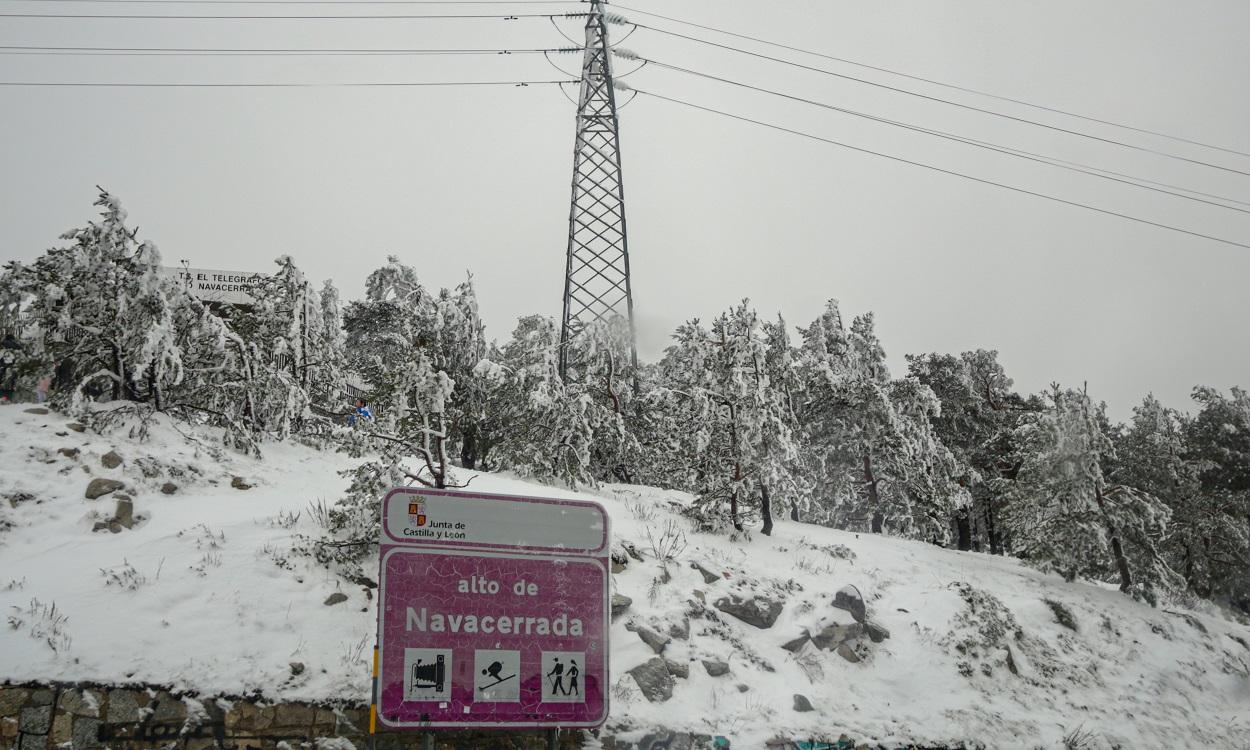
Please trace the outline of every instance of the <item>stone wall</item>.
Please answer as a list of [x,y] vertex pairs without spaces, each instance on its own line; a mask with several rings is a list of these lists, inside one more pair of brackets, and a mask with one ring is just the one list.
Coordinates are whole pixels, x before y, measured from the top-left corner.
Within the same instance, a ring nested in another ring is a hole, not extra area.
[[[0,750],[289,750],[308,748],[347,750],[347,744],[331,740],[347,740],[358,750],[367,748],[368,707],[293,703],[274,704],[242,699],[204,699],[155,687],[114,688],[89,685],[0,685]],[[435,732],[436,750],[546,750],[546,734],[542,732],[470,732]],[[376,735],[376,750],[418,750],[424,741],[420,733]],[[560,750],[574,750],[582,745],[580,731],[560,734]]]

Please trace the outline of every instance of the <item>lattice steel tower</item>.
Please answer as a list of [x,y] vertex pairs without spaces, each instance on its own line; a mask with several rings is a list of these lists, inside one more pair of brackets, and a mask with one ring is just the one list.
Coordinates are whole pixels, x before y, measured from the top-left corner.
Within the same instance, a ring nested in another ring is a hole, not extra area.
[[591,0],[585,28],[585,44],[578,105],[560,352],[560,373],[566,376],[570,362],[568,343],[590,322],[625,315],[629,325],[631,363],[637,365],[632,298],[619,139],[619,126],[606,21],[604,15],[604,0]]

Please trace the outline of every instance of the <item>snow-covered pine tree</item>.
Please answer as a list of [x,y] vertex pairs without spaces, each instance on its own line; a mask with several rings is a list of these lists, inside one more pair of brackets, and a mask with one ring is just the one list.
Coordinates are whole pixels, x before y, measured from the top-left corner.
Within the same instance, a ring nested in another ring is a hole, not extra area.
[[407,397],[398,381],[398,369],[403,363],[415,361],[418,352],[429,343],[424,337],[434,316],[434,300],[419,282],[413,269],[401,263],[397,257],[389,256],[387,264],[373,271],[366,280],[366,291],[364,299],[351,302],[343,312],[348,369],[363,379],[372,398],[377,423],[382,429],[393,430],[407,408]]
[[949,536],[949,515],[968,503],[967,493],[957,483],[959,463],[942,444],[930,420],[940,414],[941,404],[928,386],[914,379],[891,380],[871,313],[854,318],[849,332],[844,329],[836,301],[829,301],[823,314],[805,329],[798,365],[802,385],[797,418],[802,431],[815,510],[836,526],[908,535],[944,544]]
[[1011,390],[1012,384],[997,359],[997,351],[975,350],[957,356],[945,354],[907,355],[909,374],[932,389],[941,403],[941,412],[930,417],[938,438],[952,453],[963,471],[955,480],[971,492],[972,506],[958,509],[953,520],[959,548],[981,550],[1002,554],[1003,546],[997,520],[1004,502],[1002,494],[991,489],[999,478],[1014,476],[1011,437],[1023,413],[1040,408],[1040,403],[1025,400]]
[[1198,387],[1192,392],[1200,410],[1184,427],[1187,462],[1197,468],[1201,492],[1195,499],[1194,507],[1185,509],[1183,524],[1194,539],[1190,559],[1193,563],[1190,573],[1195,590],[1202,595],[1228,600],[1250,613],[1250,393],[1234,387],[1227,397],[1214,388]]
[[[1017,431],[1019,469],[1003,519],[1015,552],[1041,568],[1055,570],[1070,579],[1082,574],[1101,579],[1117,578],[1122,591],[1134,592],[1134,572],[1129,558],[1158,560],[1154,544],[1165,531],[1170,513],[1164,504],[1143,491],[1108,483],[1102,469],[1114,449],[1100,427],[1099,410],[1084,392],[1060,389],[1056,384],[1049,395],[1048,410],[1027,416]],[[1125,551],[1130,544],[1137,549]]]
[[595,431],[588,413],[593,409],[589,396],[574,386],[566,385],[559,375],[558,334],[554,321],[547,316],[533,315],[520,318],[511,339],[496,352],[497,360],[483,360],[474,372],[486,382],[488,402],[501,426],[491,451],[497,466],[544,481],[553,481],[575,486],[595,482],[589,470]]
[[447,374],[457,385],[448,406],[449,438],[452,446],[458,453],[461,465],[472,470],[487,454],[491,440],[485,408],[484,386],[473,373],[486,354],[485,334],[472,277],[468,277],[453,290],[442,289],[434,305],[433,327],[431,333],[432,353],[439,368]]
[[263,277],[252,287],[253,305],[234,308],[228,312],[229,327],[246,343],[248,374],[248,407],[242,417],[257,429],[285,438],[302,425],[309,406],[309,340],[307,321],[310,306],[308,282],[289,256],[280,256],[275,261],[277,272]]
[[635,406],[635,372],[630,352],[631,332],[627,321],[622,316],[593,321],[568,343],[573,351],[568,359],[571,363],[567,386],[588,395],[587,417],[593,432],[590,473],[600,480],[630,482],[634,481],[641,448],[637,436],[638,411]]
[[772,533],[771,501],[774,493],[788,491],[789,485],[780,478],[796,464],[797,451],[785,391],[771,385],[769,340],[756,312],[745,301],[717,318],[709,331],[694,321],[679,327],[660,367],[662,389],[668,396],[658,396],[679,410],[674,424],[687,430],[676,438],[684,455],[694,458],[686,472],[690,487],[697,495],[696,511],[708,528],[717,528],[726,522],[739,532],[757,511],[763,519],[765,533]]
[[345,342],[339,292],[331,280],[326,280],[319,293],[310,292],[307,302],[307,318],[306,361],[308,389],[312,404],[324,413],[335,413],[345,392],[346,374],[344,370]]

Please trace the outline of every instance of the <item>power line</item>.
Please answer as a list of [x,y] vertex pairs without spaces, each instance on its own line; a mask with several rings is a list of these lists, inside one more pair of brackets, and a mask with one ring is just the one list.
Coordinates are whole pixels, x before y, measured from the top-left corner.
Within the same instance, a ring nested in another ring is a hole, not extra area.
[[564,80],[495,81],[440,81],[418,82],[350,82],[272,83],[161,83],[126,82],[26,82],[0,81],[0,87],[114,87],[137,88],[335,88],[358,87],[410,87],[503,86],[526,87],[530,86],[575,83],[579,81]]
[[1096,212],[1147,225],[1249,250],[1250,244],[1239,242],[1138,217],[1023,188],[1005,184],[932,165],[818,136],[813,134],[758,120],[640,89],[629,87],[639,93],[672,103],[817,141],[964,179]]
[[[633,58],[667,69],[799,102],[925,134],[1068,170],[1135,187],[1206,204],[1229,210],[1250,214],[1250,210],[1227,205],[1185,193],[1199,193],[1186,188],[1165,183],[1154,183],[1186,192],[1176,192],[1140,183],[1137,177],[1098,168],[1076,162],[1069,162],[1038,154],[887,118],[721,77],[639,56],[623,55],[627,59]],[[1203,194],[1217,199],[1234,203],[1245,203],[1236,199],[1207,194]]]
[[1250,172],[1187,157],[1074,130],[959,102],[840,73],[779,58],[647,25],[635,24],[640,28],[770,61],[904,94],[1017,122],[1044,128],[1088,139],[1148,153],[1167,158],[1250,177]]
[[146,4],[188,5],[271,5],[280,4],[303,5],[501,5],[569,4],[581,2],[581,0],[6,0],[10,2],[67,3]]
[[477,19],[513,20],[527,18],[573,17],[584,14],[571,13],[567,14],[541,14],[537,13],[523,14],[364,14],[348,15],[208,15],[132,14],[64,14],[42,13],[0,13],[0,17],[7,18],[38,19],[97,19],[120,20],[354,20]]
[[360,48],[202,48],[167,47],[83,47],[61,46],[0,46],[0,54],[89,55],[141,55],[274,56],[290,55],[294,56],[315,55],[500,55],[556,53],[575,51],[570,48],[536,49],[482,49],[468,48],[462,49],[380,48],[376,49]]
[[965,92],[1031,107],[1088,121],[1225,152],[1250,158],[1250,153],[1217,145],[1190,139],[1158,131],[1085,115],[1062,109],[964,86],[949,83],[904,72],[763,39],[689,21],[617,4],[614,7],[722,34],[859,67]]

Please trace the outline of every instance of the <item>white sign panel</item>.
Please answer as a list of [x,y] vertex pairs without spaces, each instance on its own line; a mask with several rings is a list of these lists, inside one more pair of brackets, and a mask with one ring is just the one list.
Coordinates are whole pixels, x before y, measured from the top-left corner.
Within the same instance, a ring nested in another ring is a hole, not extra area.
[[258,273],[205,269],[173,267],[167,267],[162,270],[166,275],[181,282],[193,296],[202,301],[229,304],[255,304],[255,299],[251,293],[252,289],[264,275]]
[[555,553],[597,554],[604,551],[607,540],[607,518],[602,508],[592,504],[533,498],[523,503],[511,497],[413,488],[393,491],[385,501],[384,531],[391,543],[464,547],[517,549]]

